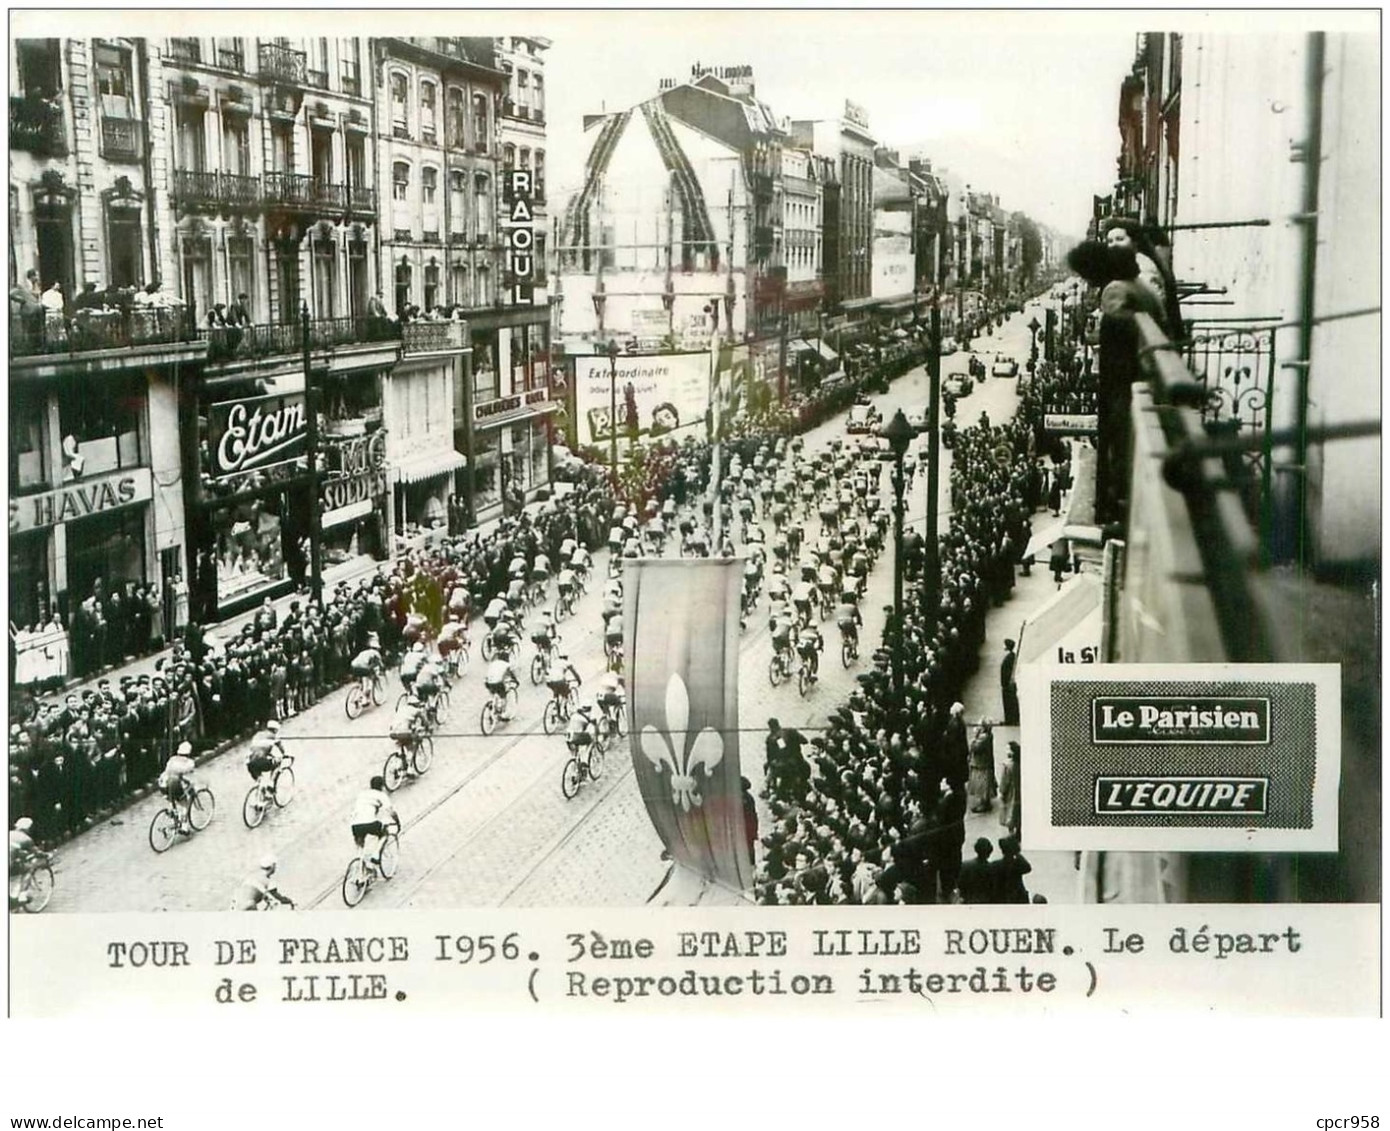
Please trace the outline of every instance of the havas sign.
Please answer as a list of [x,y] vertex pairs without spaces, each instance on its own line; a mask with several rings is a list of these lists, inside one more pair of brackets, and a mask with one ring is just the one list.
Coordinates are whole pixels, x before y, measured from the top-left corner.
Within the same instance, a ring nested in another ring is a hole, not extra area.
[[299,394],[260,397],[216,404],[211,407],[211,474],[215,479],[285,463],[305,456],[307,450],[308,422],[304,396]]
[[135,468],[84,481],[70,483],[59,489],[10,499],[9,528],[11,534],[48,527],[148,501],[152,498],[152,478],[149,468]]

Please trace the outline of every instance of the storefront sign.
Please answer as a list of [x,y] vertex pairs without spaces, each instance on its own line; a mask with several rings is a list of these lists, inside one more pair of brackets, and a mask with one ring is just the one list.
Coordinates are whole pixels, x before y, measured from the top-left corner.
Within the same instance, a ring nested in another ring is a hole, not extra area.
[[[581,445],[607,445],[614,430],[626,443],[683,438],[688,435],[704,436],[710,389],[710,353],[703,352],[618,356],[615,377],[609,359],[600,355],[575,358],[577,440]],[[615,430],[612,420],[615,405],[617,418]]]
[[546,387],[480,403],[474,406],[473,413],[475,423],[491,426],[518,418],[537,414],[546,410],[550,403],[550,391]]
[[11,534],[47,527],[149,501],[152,497],[152,475],[147,467],[114,473],[91,480],[70,483],[58,489],[30,496],[10,499],[9,528]]
[[331,512],[383,496],[387,490],[385,431],[380,430],[369,437],[357,437],[335,443],[330,447],[330,465],[333,469],[334,477],[321,484],[319,497],[325,525],[332,525]]
[[533,185],[531,170],[515,169],[508,174],[509,201],[508,226],[506,230],[507,258],[507,271],[512,284],[512,305],[531,302],[534,277]]
[[1044,417],[1044,428],[1046,432],[1058,435],[1095,435],[1098,430],[1096,414],[1080,414],[1046,413]]
[[259,397],[211,405],[211,475],[215,479],[288,462],[306,455],[308,422],[304,394]]
[[374,470],[365,473],[331,481],[323,484],[320,489],[320,505],[325,514],[324,525],[332,525],[330,520],[331,512],[356,504],[370,501],[385,494],[387,490],[387,478],[384,470]]

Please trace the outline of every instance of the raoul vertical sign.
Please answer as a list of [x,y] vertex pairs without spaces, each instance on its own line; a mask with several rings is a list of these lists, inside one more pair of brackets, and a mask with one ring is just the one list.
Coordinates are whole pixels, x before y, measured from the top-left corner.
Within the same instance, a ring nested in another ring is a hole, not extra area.
[[533,302],[533,288],[536,275],[533,201],[534,189],[532,171],[524,169],[514,169],[508,173],[508,187],[507,270],[513,304]]

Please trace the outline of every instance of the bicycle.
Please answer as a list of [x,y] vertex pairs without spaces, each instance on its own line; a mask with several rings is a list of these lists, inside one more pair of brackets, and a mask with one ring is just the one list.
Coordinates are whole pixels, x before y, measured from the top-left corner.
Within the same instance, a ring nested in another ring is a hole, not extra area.
[[797,672],[798,682],[798,693],[804,699],[809,692],[810,688],[818,678],[811,670],[810,662],[803,655]]
[[495,630],[488,633],[484,638],[482,646],[482,656],[485,661],[490,662],[497,657],[499,652],[505,652],[509,657],[517,646],[518,640],[517,635],[509,630],[500,634]]
[[380,706],[385,701],[386,689],[384,678],[379,671],[369,676],[360,676],[348,689],[345,701],[346,714],[349,719],[356,720],[367,710],[375,706]]
[[575,698],[574,694],[578,685],[566,677],[565,679],[548,679],[547,684],[553,695],[547,703],[543,712],[542,720],[545,733],[552,736],[567,724],[573,712]]
[[[427,728],[431,732],[438,729],[442,715],[448,711],[450,706],[450,695],[447,687],[439,686],[422,707],[421,718]],[[408,700],[409,692],[403,692],[398,697],[396,704],[396,711]]]
[[774,649],[769,666],[769,680],[772,687],[776,688],[788,679],[794,671],[793,664],[793,652],[789,643]]
[[606,665],[606,670],[616,673],[621,673],[623,668],[623,642],[619,640],[606,640],[604,648]]
[[387,757],[383,766],[382,775],[388,792],[394,792],[408,776],[420,777],[426,773],[432,764],[434,753],[432,738],[428,733],[421,733],[404,740],[398,740],[394,749]]
[[842,627],[841,657],[843,667],[847,669],[853,665],[859,658],[859,645],[857,632],[853,632],[849,629]]
[[445,675],[451,682],[456,680],[467,670],[470,660],[471,641],[466,631],[454,638],[457,647],[449,649],[447,653],[441,650],[441,658]]
[[536,633],[532,638],[537,648],[536,654],[533,658],[529,671],[531,681],[534,686],[538,686],[548,679],[555,652],[555,644],[549,636],[543,633]]
[[167,803],[154,816],[150,824],[148,836],[151,847],[158,854],[167,851],[173,844],[178,835],[189,836],[206,828],[213,818],[215,810],[215,799],[210,789],[203,787],[194,792],[190,802],[187,821],[179,814],[174,803]]
[[18,908],[27,913],[37,914],[45,909],[51,899],[55,884],[51,855],[41,854],[41,858],[30,859],[24,866],[18,877],[18,884],[10,898],[10,910]]
[[483,734],[489,737],[493,734],[499,722],[506,721],[507,716],[514,716],[518,698],[519,681],[514,674],[509,674],[502,693],[490,693],[488,700],[484,703],[480,718],[480,727]]
[[261,774],[249,790],[244,801],[242,813],[244,822],[248,827],[253,829],[259,826],[272,805],[276,808],[285,808],[294,796],[296,782],[293,768],[294,755],[286,754],[281,757],[279,764],[273,771]]
[[345,904],[350,908],[357,906],[377,879],[390,880],[396,873],[399,863],[399,824],[393,822],[388,833],[382,837],[375,854],[368,862],[375,867],[366,867],[360,853],[349,862],[342,881],[342,894]]
[[588,745],[588,752],[586,757],[581,758],[579,752],[582,747],[573,743],[569,744],[570,756],[563,767],[561,784],[562,793],[566,800],[573,799],[586,779],[597,781],[602,776],[605,755],[602,747],[596,740]]
[[574,615],[576,603],[574,589],[565,589],[560,591],[554,613],[554,619],[558,622]]

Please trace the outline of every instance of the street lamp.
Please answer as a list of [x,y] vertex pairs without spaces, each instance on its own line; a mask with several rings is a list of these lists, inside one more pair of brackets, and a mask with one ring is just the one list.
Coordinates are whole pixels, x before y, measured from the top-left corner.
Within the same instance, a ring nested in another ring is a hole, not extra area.
[[610,362],[610,464],[613,483],[617,483],[617,450],[616,439],[617,431],[616,396],[617,359],[619,355],[619,348],[616,340],[610,339],[606,352]]
[[1038,355],[1037,335],[1042,328],[1035,315],[1028,325],[1031,337],[1030,348],[1030,357],[1028,365],[1028,371],[1031,375],[1035,372]]
[[899,407],[889,422],[879,433],[888,441],[894,460],[893,478],[894,502],[894,629],[891,649],[893,683],[896,709],[900,711],[903,705],[903,676],[904,624],[902,595],[904,568],[903,554],[904,482],[904,456],[915,433]]

